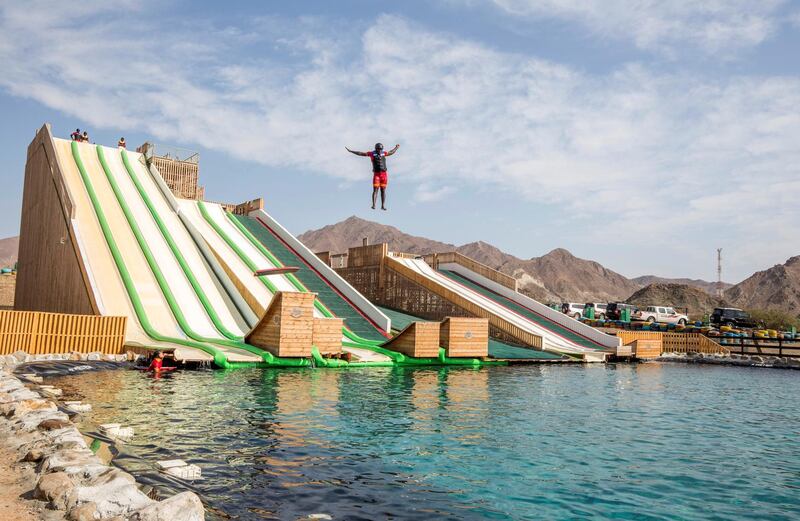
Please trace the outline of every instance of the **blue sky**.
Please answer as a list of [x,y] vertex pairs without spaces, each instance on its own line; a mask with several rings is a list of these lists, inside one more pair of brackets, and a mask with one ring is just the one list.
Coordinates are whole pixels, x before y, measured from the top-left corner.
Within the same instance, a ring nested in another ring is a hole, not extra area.
[[[800,2],[784,0],[638,0],[495,0],[229,2],[106,2],[87,0],[77,3],[31,1],[0,4],[0,150],[6,166],[0,170],[0,237],[17,234],[26,148],[37,128],[46,121],[64,138],[76,127],[89,130],[95,142],[113,144],[123,134],[132,146],[147,139],[200,151],[202,180],[210,200],[239,201],[263,195],[269,212],[296,234],[354,215],[397,226],[407,232],[457,244],[481,239],[525,259],[561,246],[630,277],[645,274],[715,278],[715,247],[725,248],[725,279],[734,282],[800,252]],[[367,161],[345,153],[344,145],[365,150],[377,141],[403,146],[390,161],[389,213],[369,211],[370,173]]]

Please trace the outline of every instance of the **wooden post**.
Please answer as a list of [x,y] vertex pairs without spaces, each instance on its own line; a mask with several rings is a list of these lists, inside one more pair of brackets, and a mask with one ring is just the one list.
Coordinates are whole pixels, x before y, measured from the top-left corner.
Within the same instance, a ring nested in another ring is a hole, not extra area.
[[310,357],[313,339],[313,305],[317,293],[291,292],[282,292],[278,291],[274,296],[262,318],[245,339],[248,344],[258,347],[280,357]]
[[383,345],[384,348],[417,358],[429,358],[438,357],[439,349],[439,323],[435,322],[413,322],[396,336]]
[[447,357],[469,357],[476,358],[488,356],[488,330],[489,326],[488,319],[481,318],[447,317],[440,325],[440,345],[445,348]]
[[325,318],[313,317],[313,331],[312,344],[317,347],[321,354],[339,354],[342,350],[342,331],[344,324],[342,318]]

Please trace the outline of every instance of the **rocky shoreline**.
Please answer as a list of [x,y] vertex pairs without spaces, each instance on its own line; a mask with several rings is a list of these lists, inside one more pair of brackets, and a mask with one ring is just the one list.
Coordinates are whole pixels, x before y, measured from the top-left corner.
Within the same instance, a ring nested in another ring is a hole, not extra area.
[[692,353],[684,354],[666,353],[654,360],[665,362],[674,362],[719,365],[727,366],[748,367],[756,367],[782,369],[791,369],[800,370],[800,358],[781,357],[766,355],[746,355],[732,354],[728,355],[714,354]]
[[40,389],[34,381],[12,375],[8,366],[13,367],[31,355],[16,353],[13,362],[6,357],[2,361],[5,368],[0,367],[0,443],[15,461],[7,462],[10,466],[21,468],[28,481],[26,485],[33,499],[47,505],[47,519],[66,519],[72,521],[107,520],[122,521],[202,521],[205,517],[204,507],[199,497],[191,492],[183,492],[159,502],[152,500],[142,492],[131,475],[119,469],[104,464],[88,447],[82,435],[66,414],[60,410],[52,394]]

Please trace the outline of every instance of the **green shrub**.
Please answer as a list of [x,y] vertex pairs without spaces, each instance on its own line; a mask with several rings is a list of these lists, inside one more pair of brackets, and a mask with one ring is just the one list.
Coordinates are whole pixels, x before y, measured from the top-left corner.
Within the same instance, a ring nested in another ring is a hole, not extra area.
[[767,329],[773,329],[783,331],[790,330],[793,326],[800,331],[800,318],[783,311],[771,309],[752,309],[747,310],[756,322],[763,323]]

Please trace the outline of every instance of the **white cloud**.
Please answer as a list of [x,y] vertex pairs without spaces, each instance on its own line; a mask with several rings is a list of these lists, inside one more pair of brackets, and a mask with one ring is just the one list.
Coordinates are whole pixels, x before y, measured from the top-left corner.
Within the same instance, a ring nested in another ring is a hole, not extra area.
[[[416,202],[439,201],[456,187],[470,192],[490,188],[516,193],[521,205],[556,204],[586,240],[599,240],[591,230],[577,228],[581,223],[613,220],[616,237],[646,237],[662,248],[689,243],[709,249],[705,235],[736,244],[741,261],[754,268],[773,263],[776,254],[789,257],[800,240],[800,208],[791,197],[799,191],[800,80],[796,77],[707,79],[661,74],[634,64],[607,75],[593,76],[544,60],[498,51],[476,43],[427,31],[399,17],[383,16],[350,40],[328,34],[319,27],[270,23],[260,27],[224,28],[170,25],[169,31],[120,18],[111,22],[67,10],[36,24],[26,5],[6,4],[0,15],[0,87],[101,127],[140,130],[161,141],[197,144],[271,166],[309,169],[346,181],[363,180],[365,165],[343,151],[343,146],[365,148],[379,139],[388,145],[404,144],[392,161],[395,183],[417,183]],[[305,153],[310,145],[325,160],[309,165]]]
[[758,45],[774,32],[778,24],[778,9],[786,0],[593,0],[487,0],[482,2],[474,0],[444,0],[449,3],[473,5],[489,3],[515,17],[527,19],[556,19],[580,23],[594,33],[606,37],[632,40],[640,49],[653,50],[673,54],[676,48],[686,46],[697,47],[710,54],[726,54],[734,50]]

